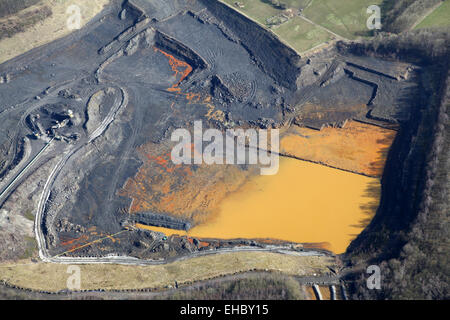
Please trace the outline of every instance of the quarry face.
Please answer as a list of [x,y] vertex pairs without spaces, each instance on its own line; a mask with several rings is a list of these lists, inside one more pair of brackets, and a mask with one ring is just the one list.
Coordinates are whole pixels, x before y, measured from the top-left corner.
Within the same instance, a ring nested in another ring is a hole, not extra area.
[[[408,121],[418,102],[407,100],[417,89],[421,72],[418,66],[354,55],[333,48],[303,58],[268,31],[219,2],[206,0],[116,1],[82,29],[72,35],[31,51],[0,66],[0,122],[0,193],[0,205],[8,209],[16,187],[33,172],[41,173],[37,185],[23,186],[36,195],[32,200],[36,234],[42,257],[105,257],[115,255],[149,259],[166,259],[221,247],[256,244],[250,239],[226,240],[193,238],[183,233],[207,222],[214,215],[228,194],[238,191],[244,183],[259,173],[253,165],[177,166],[170,162],[171,132],[178,128],[191,128],[194,121],[199,120],[206,126],[223,131],[232,128],[280,129],[283,137],[300,128],[316,131],[323,129],[345,128],[349,119],[361,125],[348,128],[363,131],[362,124],[393,131],[397,124]],[[290,145],[290,156],[369,177],[380,177],[383,170],[366,170],[322,159],[297,154],[297,147]],[[174,230],[179,236],[166,237],[157,227]],[[296,241],[279,236],[279,240]]]

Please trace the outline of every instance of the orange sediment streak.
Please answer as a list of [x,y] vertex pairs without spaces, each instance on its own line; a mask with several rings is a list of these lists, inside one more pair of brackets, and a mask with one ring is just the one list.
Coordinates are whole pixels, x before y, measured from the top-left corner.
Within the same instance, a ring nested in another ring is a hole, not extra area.
[[[155,47],[154,50],[161,53],[168,58],[172,71],[175,73],[175,77],[181,77],[177,82],[167,89],[167,91],[172,92],[182,95],[189,101],[189,104],[195,102],[199,103],[202,99],[201,94],[197,93],[182,93],[179,87],[181,83],[194,69],[187,63],[178,59],[166,52],[160,49]],[[207,97],[204,102],[208,102],[212,99],[209,97]],[[173,103],[171,107],[173,109]]]
[[370,176],[377,177],[381,177],[385,164],[388,151],[396,135],[396,131],[354,121],[348,121],[344,128],[325,128],[319,131],[307,128],[295,127],[291,128],[281,140],[281,153],[301,159],[323,164],[337,168]]
[[74,238],[70,240],[64,241],[63,241],[60,243],[62,246],[66,246],[71,245],[77,242],[86,240],[88,239],[88,235],[83,235],[78,238]]
[[[56,257],[61,256],[65,254],[70,253],[94,244],[99,243],[107,239],[109,239],[113,242],[117,241],[120,242],[120,239],[117,239],[114,237],[125,232],[130,231],[127,229],[123,230],[111,235],[106,234],[103,238],[100,238],[93,241],[78,244],[71,247],[68,250],[61,253],[55,256]],[[81,237],[77,239],[82,239],[87,241],[90,237],[88,235],[84,235]]]
[[155,47],[154,50],[161,53],[169,59],[169,63],[176,77],[180,76],[181,74],[180,78],[177,83],[176,83],[171,87],[167,89],[168,91],[175,92],[179,92],[181,89],[178,87],[181,82],[192,72],[193,68],[187,63],[178,59],[166,52],[162,51],[162,50]]
[[166,236],[177,235],[186,235],[186,231],[182,230],[172,229],[161,227],[149,226],[144,224],[136,223],[135,226],[136,228],[141,229],[148,230],[156,232],[161,232],[165,234]]
[[[195,167],[184,164],[175,165],[171,160],[170,145],[161,145],[150,143],[140,147],[138,151],[143,164],[134,177],[130,177],[118,194],[133,200],[129,209],[130,214],[146,211],[151,211],[169,214],[187,219],[191,219],[197,223],[205,220],[215,209],[228,192],[235,191],[245,180],[249,173],[236,166],[228,165],[202,165]],[[193,144],[189,144],[188,148],[194,154],[198,153]]]

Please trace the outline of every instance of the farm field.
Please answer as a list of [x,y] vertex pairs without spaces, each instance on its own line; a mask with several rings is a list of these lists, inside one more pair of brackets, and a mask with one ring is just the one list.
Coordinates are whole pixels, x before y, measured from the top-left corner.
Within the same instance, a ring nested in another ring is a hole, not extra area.
[[429,28],[450,26],[450,2],[448,1],[444,1],[438,8],[429,15],[420,23],[414,28],[416,29]]
[[[332,39],[333,35],[329,33],[321,28],[310,23],[305,20],[298,17],[293,17],[288,21],[278,26],[273,26],[271,29],[275,34],[299,52],[304,52],[313,47]],[[237,1],[229,0],[221,0],[231,7],[256,21],[267,28],[269,28],[267,21],[267,19],[281,14],[284,11],[274,7],[268,3],[260,0],[248,0],[241,2],[246,6],[243,8],[238,8],[233,4]],[[293,0],[285,3],[291,8],[302,8],[307,6],[310,1],[298,0]]]
[[221,0],[225,3],[234,8],[240,12],[243,13],[266,27],[266,19],[278,14],[282,11],[274,7],[267,2],[264,2],[260,0],[249,0],[241,1],[245,7],[239,8],[233,4],[237,1],[231,0]]
[[276,28],[272,29],[274,33],[289,44],[296,50],[300,52],[306,51],[327,41],[332,40],[333,36],[328,32],[322,29],[317,27],[306,21],[298,17],[294,17],[294,18]]
[[314,0],[309,7],[305,9],[304,15],[309,19],[318,24],[338,34],[343,37],[350,39],[355,39],[361,36],[367,36],[369,35],[366,23],[367,20],[370,15],[367,12],[367,8],[371,5],[380,5],[383,0],[342,0],[338,1],[330,0]]
[[[324,43],[335,38],[334,33],[344,38],[351,39],[355,39],[361,37],[370,36],[365,23],[368,17],[367,8],[371,5],[377,5],[381,4],[382,0],[345,0],[341,1],[321,0],[296,0],[282,1],[288,9],[293,9],[294,16],[299,9],[303,10],[302,14],[306,19],[297,16],[291,17],[288,21],[276,26],[269,27],[267,19],[281,14],[285,11],[271,5],[270,3],[260,0],[243,0],[239,2],[245,7],[237,7],[234,0],[221,0],[236,10],[244,14],[270,29],[278,36],[300,53],[304,52],[322,43]],[[327,29],[332,32],[324,30]]]

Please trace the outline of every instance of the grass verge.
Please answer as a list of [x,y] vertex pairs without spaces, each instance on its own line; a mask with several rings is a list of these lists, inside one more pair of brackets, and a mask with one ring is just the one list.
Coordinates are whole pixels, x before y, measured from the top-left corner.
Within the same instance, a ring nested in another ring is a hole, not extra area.
[[[173,285],[176,281],[180,284],[188,284],[197,281],[215,278],[220,276],[254,270],[260,270],[277,271],[289,275],[301,275],[322,274],[328,272],[328,266],[334,265],[334,258],[322,256],[307,256],[303,257],[265,252],[237,252],[204,256],[162,265],[146,266],[135,266],[104,264],[80,265],[81,273],[81,290],[88,290],[96,289],[115,290],[153,288],[161,288]],[[4,264],[0,265],[0,279],[18,287],[54,292],[66,289],[69,275],[67,271],[68,265],[48,263],[25,263],[13,265]]]

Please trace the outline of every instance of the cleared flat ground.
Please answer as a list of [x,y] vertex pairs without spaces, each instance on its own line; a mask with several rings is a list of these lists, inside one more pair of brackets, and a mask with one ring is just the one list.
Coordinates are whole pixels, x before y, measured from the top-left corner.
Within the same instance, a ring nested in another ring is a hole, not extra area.
[[[66,36],[72,32],[67,26],[67,21],[71,15],[66,13],[67,8],[71,5],[78,5],[81,11],[81,27],[91,20],[94,16],[98,14],[110,0],[98,0],[94,1],[76,0],[49,0],[44,2],[52,11],[52,15],[44,20],[39,22],[22,32],[16,34],[11,37],[0,40],[0,64],[35,48],[51,42],[59,38]],[[40,4],[24,9],[28,11],[32,11],[40,8]],[[6,20],[9,17],[6,17],[2,20]]]
[[416,29],[427,28],[439,27],[443,27],[450,26],[450,1],[445,1],[434,11],[429,15],[420,23],[414,28]]
[[[149,266],[131,266],[102,264],[104,265],[80,265],[81,273],[81,290],[101,289],[110,290],[115,289],[120,290],[127,289],[160,288],[173,285],[176,281],[180,284],[208,279],[240,272],[250,271],[255,269],[281,272],[291,275],[301,275],[324,274],[329,271],[327,267],[334,265],[334,258],[319,256],[301,257],[291,255],[263,252],[237,252],[199,257],[163,265]],[[19,287],[53,292],[67,289],[67,280],[70,275],[66,272],[69,265],[45,263],[34,263],[36,264],[10,265],[4,264],[0,266],[0,279]]]

